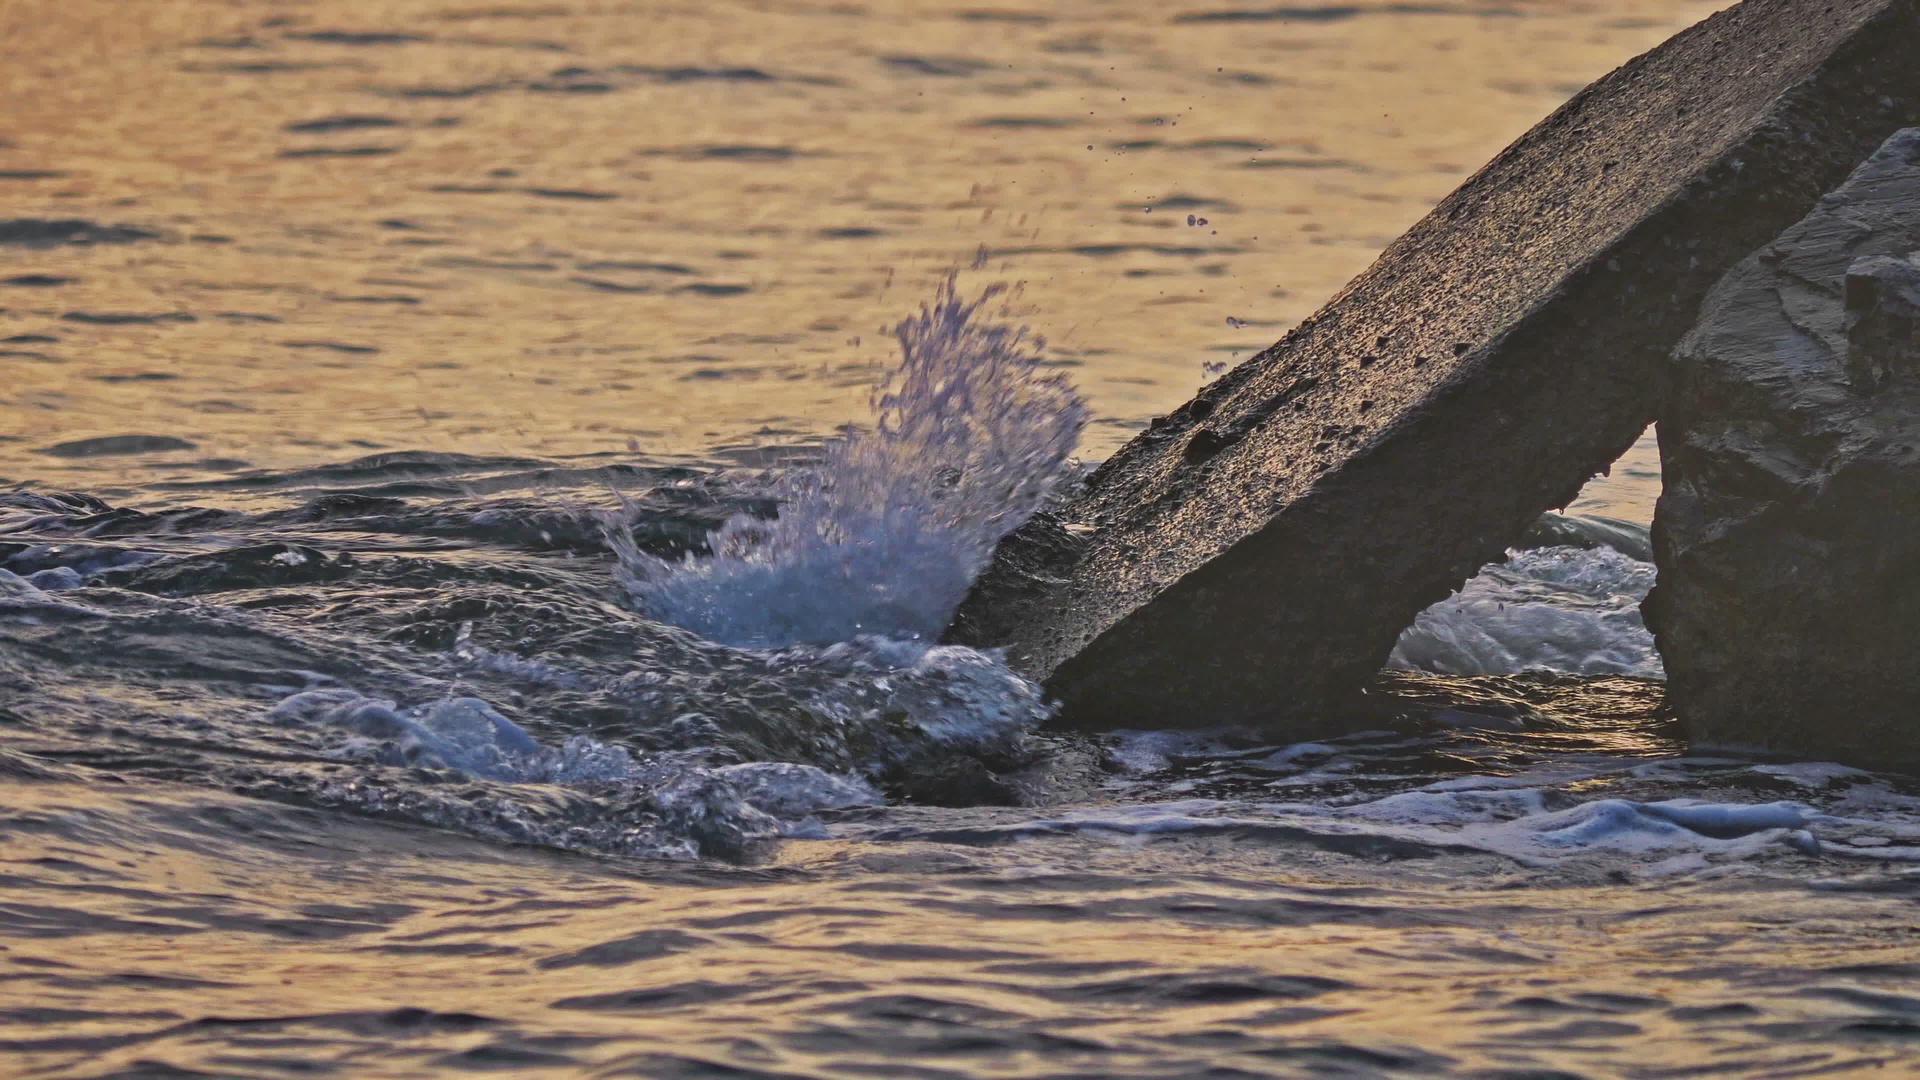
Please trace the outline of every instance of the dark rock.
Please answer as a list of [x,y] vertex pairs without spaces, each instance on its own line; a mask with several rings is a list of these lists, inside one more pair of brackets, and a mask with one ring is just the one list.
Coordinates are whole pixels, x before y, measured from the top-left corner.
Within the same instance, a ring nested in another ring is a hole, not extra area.
[[1678,346],[1660,430],[1664,486],[1652,529],[1659,582],[1643,609],[1669,670],[1669,699],[1694,739],[1889,765],[1920,764],[1920,726],[1914,719],[1920,673],[1912,654],[1920,632],[1920,336],[1916,334],[1920,273],[1920,127],[1898,134],[1809,215],[1728,275],[1707,298],[1698,327]]
[[[1111,726],[1241,722],[1306,733],[1367,680],[1413,615],[1454,588],[1628,447],[1655,413],[1654,375],[1720,274],[1798,217],[1895,129],[1920,117],[1920,67],[1911,60],[1920,32],[1920,0],[1748,0],[1688,30],[1587,88],[1467,181],[1317,315],[1150,427],[1101,468],[1062,519],[1092,532],[1078,561],[1047,568],[1057,583],[1009,619],[976,603],[964,616],[970,643],[1007,646],[1013,663],[1046,681],[1068,723]],[[989,575],[980,596],[1003,586]]]

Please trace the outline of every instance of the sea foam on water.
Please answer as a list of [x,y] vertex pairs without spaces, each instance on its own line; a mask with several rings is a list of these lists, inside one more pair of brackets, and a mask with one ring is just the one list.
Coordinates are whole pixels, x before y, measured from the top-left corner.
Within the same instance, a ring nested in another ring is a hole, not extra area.
[[964,299],[950,273],[929,302],[895,328],[901,363],[873,392],[871,425],[828,442],[818,467],[794,470],[779,480],[780,515],[774,520],[738,515],[710,535],[710,554],[672,562],[640,552],[622,529],[611,529],[622,582],[647,614],[725,644],[761,648],[830,643],[865,635],[931,641],[937,638],[1001,539],[1034,513],[1065,470],[1089,413],[1065,376],[1044,373],[1044,339],[1004,321],[990,305],[1008,289],[999,283]]

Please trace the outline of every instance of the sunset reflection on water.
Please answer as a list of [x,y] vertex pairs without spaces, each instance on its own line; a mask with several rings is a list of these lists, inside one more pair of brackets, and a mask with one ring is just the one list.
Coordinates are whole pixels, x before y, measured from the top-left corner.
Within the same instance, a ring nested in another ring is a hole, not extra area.
[[[396,449],[552,455],[640,452],[661,458],[795,442],[855,419],[890,345],[881,331],[984,246],[988,275],[1026,283],[1023,311],[1090,398],[1098,417],[1083,450],[1096,459],[1199,386],[1204,363],[1245,359],[1321,303],[1438,197],[1582,83],[1707,12],[1712,3],[1443,3],[1398,12],[1283,18],[1228,4],[674,4],[477,5],[449,0],[323,3],[11,0],[0,12],[9,113],[0,132],[4,218],[79,219],[156,233],[141,243],[4,247],[0,332],[6,370],[0,480],[74,485],[198,478],[245,465],[279,468]],[[33,451],[74,439],[134,432],[186,437],[195,450],[131,461],[50,459]]]

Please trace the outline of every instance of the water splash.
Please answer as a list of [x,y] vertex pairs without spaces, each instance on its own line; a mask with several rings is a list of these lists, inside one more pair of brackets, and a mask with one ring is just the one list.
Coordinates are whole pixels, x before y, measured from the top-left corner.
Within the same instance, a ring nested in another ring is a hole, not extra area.
[[818,468],[790,472],[779,482],[780,514],[774,521],[738,515],[710,535],[711,555],[670,562],[637,550],[622,527],[611,530],[622,582],[648,614],[722,643],[760,648],[829,643],[871,635],[930,641],[937,638],[1000,540],[1035,512],[1064,471],[1089,413],[1065,376],[1043,374],[1044,340],[1004,321],[988,305],[1008,290],[996,283],[969,300],[959,294],[956,274],[949,274],[930,303],[895,327],[901,363],[873,392],[873,426],[829,442]]

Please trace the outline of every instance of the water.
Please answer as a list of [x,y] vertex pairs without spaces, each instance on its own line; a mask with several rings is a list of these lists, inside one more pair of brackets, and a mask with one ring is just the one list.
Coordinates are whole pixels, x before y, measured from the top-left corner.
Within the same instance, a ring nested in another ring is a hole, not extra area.
[[1390,660],[1395,667],[1462,675],[1495,674],[1541,670],[1588,674],[1622,674],[1657,679],[1665,674],[1651,636],[1640,616],[1639,605],[1653,586],[1655,571],[1651,562],[1611,547],[1552,545],[1509,552],[1508,561],[1488,568],[1452,596],[1421,613],[1402,636]]
[[[1684,746],[1658,708],[1658,666],[1634,607],[1650,580],[1643,529],[1659,479],[1650,439],[1463,592],[1420,616],[1380,682],[1372,730],[1291,746],[1232,731],[1051,732],[1038,691],[984,654],[928,644],[954,589],[1078,451],[1089,462],[1307,312],[1465,173],[1583,81],[1706,12],[1699,3],[1150,7],[1085,2],[1023,7],[214,2],[140,5],[15,0],[0,11],[13,111],[0,135],[0,360],[0,1074],[87,1077],[500,1074],[680,1077],[1808,1076],[1915,1067],[1920,782],[1833,765],[1709,754]],[[883,429],[862,425],[903,323],[924,364],[882,390]],[[963,321],[953,317],[992,281],[1025,283]],[[984,243],[987,259],[940,292],[953,264]],[[941,395],[1003,404],[915,411]]]
[[646,613],[715,641],[761,649],[802,643],[827,644],[868,636],[931,642],[938,639],[1000,541],[1039,510],[1066,476],[1088,410],[1064,375],[1044,371],[1044,342],[1024,328],[994,321],[991,307],[1007,288],[991,285],[976,298],[961,298],[952,274],[932,301],[894,330],[902,359],[874,393],[868,425],[826,442],[820,463],[786,470],[771,493],[781,510],[772,522],[755,513],[739,514],[709,536],[706,552],[668,562],[628,543],[628,521],[645,510],[619,515],[611,531],[623,582]]

